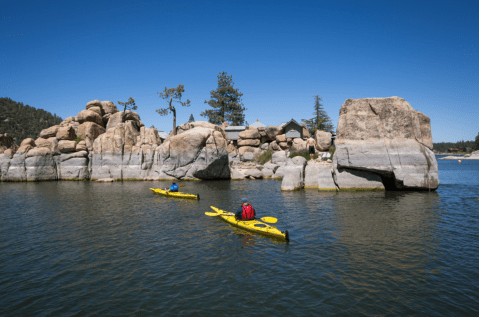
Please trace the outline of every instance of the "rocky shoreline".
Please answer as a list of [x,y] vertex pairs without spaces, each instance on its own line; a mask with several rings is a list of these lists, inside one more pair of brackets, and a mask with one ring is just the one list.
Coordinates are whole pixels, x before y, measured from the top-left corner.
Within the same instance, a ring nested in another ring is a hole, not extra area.
[[[43,130],[37,139],[25,139],[17,149],[5,135],[0,136],[0,181],[88,180],[95,181],[136,180],[161,180],[256,179],[271,178],[282,179],[281,190],[297,190],[305,188],[316,188],[320,190],[435,190],[439,184],[436,159],[432,150],[432,140],[429,117],[416,111],[402,97],[349,99],[341,106],[336,141],[336,152],[330,161],[331,133],[317,130],[313,138],[315,148],[321,158],[308,161],[302,156],[290,157],[292,152],[303,152],[307,150],[306,139],[310,134],[303,125],[303,138],[287,138],[282,126],[271,126],[260,128],[251,127],[241,132],[236,143],[229,140],[225,131],[227,123],[219,126],[206,122],[198,121],[178,126],[178,134],[169,136],[162,141],[154,127],[146,129],[137,113],[130,111],[120,112],[112,102],[95,100],[87,103],[85,108],[77,116],[67,118],[59,125]],[[262,165],[255,163],[265,151],[273,152],[271,160]]]
[[437,159],[442,160],[479,160],[479,151],[475,151],[470,154],[462,155],[450,155],[445,157],[439,158]]

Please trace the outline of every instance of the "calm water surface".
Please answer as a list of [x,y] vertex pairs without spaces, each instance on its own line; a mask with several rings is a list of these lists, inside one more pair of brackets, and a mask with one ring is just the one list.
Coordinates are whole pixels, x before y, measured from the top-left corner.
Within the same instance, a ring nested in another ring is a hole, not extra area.
[[[100,183],[78,182],[0,183],[0,316],[163,316],[260,315],[264,316],[363,315],[405,315],[466,316],[479,314],[479,161],[438,161],[441,185],[436,192],[319,193],[313,190],[298,192],[280,192],[280,180],[184,182],[184,192],[201,194],[201,201],[180,200],[153,195],[149,189],[169,186],[168,182],[134,182]],[[239,207],[241,197],[248,197],[260,215],[278,217],[277,227],[289,230],[291,239],[289,244],[236,229],[216,218],[204,215],[213,206],[232,211]]]

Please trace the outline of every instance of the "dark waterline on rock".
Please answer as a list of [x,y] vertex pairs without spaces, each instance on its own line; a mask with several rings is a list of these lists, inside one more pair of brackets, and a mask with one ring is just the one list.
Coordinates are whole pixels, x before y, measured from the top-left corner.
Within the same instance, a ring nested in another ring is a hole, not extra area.
[[[0,183],[0,316],[110,315],[129,316],[134,314],[179,316],[244,315],[431,315],[439,316],[478,314],[478,256],[479,162],[439,161],[441,186],[434,192],[319,192],[315,190],[280,192],[281,182],[273,180],[251,181],[215,181],[185,182],[184,192],[201,195],[201,201],[176,199],[153,195],[148,188],[167,187],[171,182],[120,182],[108,183],[78,182]],[[277,228],[289,230],[291,239],[289,244],[231,227],[218,219],[204,215],[211,205],[232,211],[237,208],[242,197],[248,197],[260,215],[278,217]]]

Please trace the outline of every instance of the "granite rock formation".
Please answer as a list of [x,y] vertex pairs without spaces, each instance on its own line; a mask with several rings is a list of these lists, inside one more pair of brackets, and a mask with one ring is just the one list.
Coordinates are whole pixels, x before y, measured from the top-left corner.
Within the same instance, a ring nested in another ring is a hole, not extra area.
[[138,114],[132,111],[119,112],[113,102],[93,100],[87,103],[86,110],[82,110],[77,116],[65,119],[61,124],[42,130],[36,140],[25,138],[18,149],[7,135],[0,135],[0,181],[82,180],[95,180],[108,181],[130,179],[140,180],[173,179],[230,179],[230,173],[228,161],[227,138],[223,130],[212,124],[205,122],[193,122],[180,126],[178,135],[167,138],[163,144],[156,129],[144,127]]
[[400,190],[413,189],[417,190],[436,189],[439,184],[437,161],[432,151],[433,144],[429,117],[415,110],[404,99],[396,97],[384,98],[348,99],[341,107],[337,132],[336,147],[333,163],[335,182],[339,188],[384,188],[392,190]]

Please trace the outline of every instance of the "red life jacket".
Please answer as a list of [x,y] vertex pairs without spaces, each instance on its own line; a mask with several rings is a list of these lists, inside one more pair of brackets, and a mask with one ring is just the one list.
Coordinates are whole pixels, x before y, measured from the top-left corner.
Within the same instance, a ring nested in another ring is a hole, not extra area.
[[243,203],[243,207],[242,220],[249,220],[254,219],[254,214],[253,207],[250,205],[244,205]]

